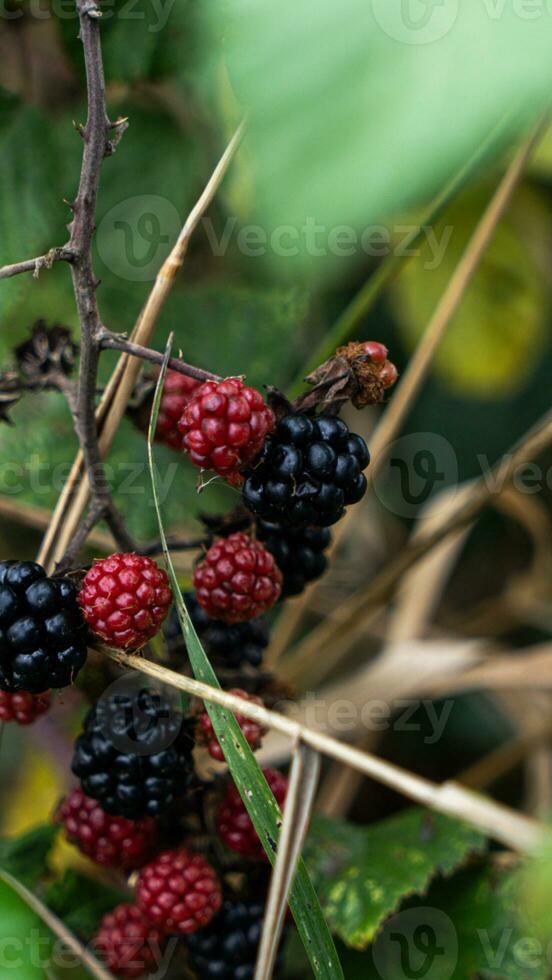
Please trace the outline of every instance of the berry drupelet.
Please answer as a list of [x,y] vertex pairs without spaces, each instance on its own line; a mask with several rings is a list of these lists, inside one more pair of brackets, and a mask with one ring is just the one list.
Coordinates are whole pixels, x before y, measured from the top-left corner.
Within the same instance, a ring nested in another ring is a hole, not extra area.
[[193,463],[203,469],[210,469],[224,477],[233,477],[256,456],[261,449],[267,433],[274,427],[274,414],[257,390],[247,386],[238,378],[229,378],[222,381],[209,381],[200,386],[184,410],[179,423],[179,429],[185,446]]
[[275,604],[281,593],[282,575],[271,554],[258,542],[241,532],[216,540],[196,569],[193,580],[198,602],[211,618],[224,620],[229,623],[245,622],[255,618],[267,611]]
[[274,434],[267,437],[262,451],[247,472],[243,491],[244,503],[254,514],[268,521],[283,521],[294,526],[304,527],[310,525],[326,527],[335,523],[343,516],[346,505],[355,503],[363,497],[367,484],[363,471],[369,463],[369,454],[365,442],[360,436],[350,433],[348,427],[341,419],[323,415],[311,417],[305,414],[295,413],[286,416],[280,421]]
[[220,909],[222,899],[220,882],[214,869],[202,855],[183,849],[161,853],[156,859],[141,870],[136,883],[137,904],[151,922],[168,933],[189,935],[206,926]]
[[99,802],[107,813],[137,820],[147,816],[155,817],[165,812],[177,797],[184,793],[191,781],[193,770],[193,737],[188,729],[190,725],[169,702],[159,695],[144,689],[135,694],[116,694],[102,698],[87,715],[82,733],[76,741],[71,771],[80,779],[83,792]]
[[100,865],[125,870],[141,867],[151,851],[155,837],[155,821],[151,818],[133,821],[106,813],[96,800],[86,796],[79,788],[75,788],[63,800],[56,814],[56,820],[63,825],[68,840],[84,854]]
[[[200,741],[204,742],[211,757],[220,762],[224,762],[224,754],[216,735],[210,718],[207,711],[203,711],[198,717],[198,734]],[[236,715],[235,718],[248,744],[254,751],[260,747],[263,735],[266,734],[266,729],[258,723],[241,715]],[[263,700],[257,696],[250,694],[239,688],[234,688],[227,692],[255,704],[263,706]]]
[[[219,914],[210,926],[187,938],[186,942],[191,966],[201,980],[253,980],[258,949],[261,937],[265,910],[263,901],[225,900]],[[276,963],[277,971],[281,964],[281,954]]]
[[264,521],[260,519],[256,522],[257,534],[274,557],[283,575],[282,596],[294,596],[300,594],[308,583],[321,577],[327,568],[327,559],[324,553],[331,541],[331,532],[326,528],[295,528],[282,523]]
[[182,374],[178,371],[168,370],[166,376],[160,403],[155,437],[157,442],[163,443],[177,450],[185,450],[182,434],[177,426],[186,407],[201,385],[200,381]]
[[0,690],[0,722],[15,722],[20,725],[25,726],[31,724],[49,709],[51,702],[50,690],[37,694],[22,691],[12,694],[6,691]]
[[79,596],[79,602],[90,631],[112,646],[124,649],[141,647],[158,632],[167,615],[172,602],[172,594],[166,573],[150,558],[134,554],[119,553],[95,562],[84,578]]
[[[226,785],[225,793],[217,809],[215,818],[217,833],[228,848],[248,857],[268,861],[263,847],[235,784],[231,782]],[[263,769],[264,776],[278,804],[282,808],[285,802],[289,780],[277,770],[269,769]]]
[[166,939],[163,931],[155,927],[137,906],[129,904],[121,904],[103,918],[96,936],[93,941],[93,946],[113,974],[125,980],[134,980],[154,973],[160,968]]
[[[237,669],[245,665],[257,668],[261,666],[265,649],[269,643],[269,631],[265,619],[257,618],[245,623],[228,624],[218,620],[211,619],[192,593],[185,593],[184,598],[194,626],[209,657],[221,667],[232,669]],[[165,630],[171,650],[173,645],[180,651],[182,647],[181,631],[176,613],[171,613]]]
[[60,688],[70,685],[85,662],[87,653],[85,624],[77,602],[77,592],[72,582],[66,578],[49,578],[39,564],[27,561],[2,561],[0,565],[0,688],[11,693],[22,691],[33,693],[41,693],[50,688]]

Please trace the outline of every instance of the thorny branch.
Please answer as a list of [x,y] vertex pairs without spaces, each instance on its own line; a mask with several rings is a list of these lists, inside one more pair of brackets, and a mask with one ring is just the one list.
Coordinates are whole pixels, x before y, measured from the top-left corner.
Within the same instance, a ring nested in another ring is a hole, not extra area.
[[[164,364],[164,355],[152,349],[130,342],[122,335],[115,334],[103,329],[99,335],[99,344],[102,349],[116,350],[147,361],[160,366]],[[169,358],[168,367],[177,372],[200,381],[214,381],[221,380],[220,376],[187,363],[178,358]]]
[[133,543],[111,498],[99,449],[95,410],[95,399],[100,351],[99,338],[102,328],[96,293],[98,282],[94,276],[91,248],[95,225],[96,204],[102,163],[105,156],[113,152],[116,144],[108,140],[110,132],[126,126],[126,120],[111,124],[106,111],[105,88],[99,26],[100,13],[96,0],[77,0],[81,39],[83,46],[87,81],[88,117],[82,132],[84,147],[81,172],[77,197],[72,207],[73,217],[70,227],[69,249],[74,256],[71,267],[75,298],[81,329],[81,360],[76,402],[75,422],[90,483],[94,508],[96,504],[107,522],[118,544],[125,548],[131,548]]

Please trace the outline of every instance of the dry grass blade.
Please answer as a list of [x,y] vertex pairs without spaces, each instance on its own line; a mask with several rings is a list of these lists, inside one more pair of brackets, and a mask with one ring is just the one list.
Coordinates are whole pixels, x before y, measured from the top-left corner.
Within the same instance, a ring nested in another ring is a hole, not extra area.
[[290,776],[276,861],[271,878],[256,966],[254,980],[270,980],[274,970],[287,904],[287,900],[307,832],[320,770],[320,755],[300,742],[294,748]]
[[233,713],[255,720],[263,726],[277,730],[296,742],[300,741],[318,752],[354,768],[420,804],[471,823],[496,840],[522,852],[535,850],[543,838],[544,827],[506,807],[472,793],[453,782],[438,785],[367,753],[340,742],[336,739],[302,725],[284,715],[255,704],[217,688],[176,673],[138,656],[103,646],[98,650],[116,663],[141,672],[165,684],[205,701],[217,704]]
[[[145,346],[149,344],[163,307],[177,274],[183,263],[191,236],[214,197],[243,138],[244,128],[243,122],[226,148],[203,191],[184,224],[176,243],[157,276],[153,287],[131,335],[132,342]],[[82,469],[82,454],[78,453],[67,484],[55,510],[50,529],[37,559],[52,570],[63,555],[72,540],[86,507],[89,495],[88,480]],[[107,455],[120,424],[141,368],[141,362],[124,354],[119,360],[115,374],[108,386],[109,398],[107,409],[103,414],[103,423],[99,440],[99,449],[103,459]]]
[[[544,124],[541,122],[517,153],[498,186],[465,251],[418,346],[372,439],[371,448],[373,463],[367,475],[370,487],[375,472],[386,458],[386,450],[399,431],[428,373],[437,350],[452,321],[502,218],[523,175],[527,164],[544,131]],[[300,599],[296,601],[282,617],[275,632],[270,654],[270,662],[272,667],[285,651],[297,629],[302,616],[318,587],[316,582]],[[350,508],[334,534],[332,550],[338,546],[354,520],[354,508]]]
[[113,974],[97,960],[95,956],[83,945],[57,916],[36,896],[20,882],[7,872],[0,868],[0,879],[4,881],[44,923],[58,939],[62,941],[63,945],[74,954],[96,980],[116,980]]

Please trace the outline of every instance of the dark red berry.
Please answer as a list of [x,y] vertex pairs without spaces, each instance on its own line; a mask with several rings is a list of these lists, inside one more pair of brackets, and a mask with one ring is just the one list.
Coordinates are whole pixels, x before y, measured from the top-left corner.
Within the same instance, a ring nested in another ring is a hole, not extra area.
[[[218,740],[208,713],[204,710],[198,719],[198,725],[200,738],[206,745],[209,753],[216,761],[224,762],[224,754]],[[266,733],[266,729],[258,723],[241,715],[234,716],[252,750],[257,750],[261,746],[262,736]],[[263,705],[262,699],[239,688],[233,688],[228,692],[250,702],[259,705]]]
[[85,795],[81,789],[75,788],[62,802],[55,817],[64,825],[67,837],[80,851],[100,865],[128,870],[141,866],[151,851],[155,835],[155,822],[151,817],[134,821],[106,813],[97,801]]
[[363,346],[365,354],[375,363],[383,363],[387,360],[388,354],[388,349],[384,344],[374,341],[364,342]]
[[132,554],[114,554],[108,558],[95,562],[84,578],[79,596],[79,601],[86,621],[91,631],[113,646],[124,649],[141,647],[159,631],[172,603],[172,595],[167,575],[151,558]]
[[221,884],[214,869],[202,855],[183,849],[163,853],[140,871],[136,885],[137,904],[151,922],[168,933],[191,934],[207,925],[220,908],[222,900]]
[[39,694],[33,694],[23,691],[12,694],[0,689],[0,722],[9,722],[14,721],[18,724],[23,726],[31,724],[40,716],[48,710],[51,704],[50,690]]
[[103,918],[93,944],[98,953],[115,976],[131,980],[157,971],[161,965],[166,938],[161,930],[153,926],[149,920],[137,906],[129,904],[121,904]]
[[398,371],[395,365],[391,362],[388,362],[383,365],[382,369],[379,375],[380,380],[386,389],[387,388],[392,387],[396,382],[398,378]]
[[203,469],[210,469],[225,477],[234,476],[256,456],[261,449],[267,434],[274,427],[274,415],[257,390],[247,386],[238,378],[230,378],[219,382],[207,382],[200,387],[184,410],[179,423],[179,429],[192,462]]
[[156,432],[156,440],[178,450],[185,450],[183,438],[178,426],[179,421],[186,407],[201,385],[200,381],[173,370],[168,370],[166,376],[160,403]]
[[[268,859],[240,795],[234,783],[229,783],[226,788],[225,794],[217,809],[216,816],[216,826],[218,834],[227,847],[245,856],[266,860]],[[263,773],[272,792],[281,809],[283,807],[287,792],[288,782],[285,776],[277,770],[269,769],[263,769]]]
[[245,622],[261,615],[273,606],[280,596],[282,585],[282,575],[272,555],[258,542],[238,531],[227,538],[217,539],[196,569],[193,580],[198,601],[210,617],[230,623]]

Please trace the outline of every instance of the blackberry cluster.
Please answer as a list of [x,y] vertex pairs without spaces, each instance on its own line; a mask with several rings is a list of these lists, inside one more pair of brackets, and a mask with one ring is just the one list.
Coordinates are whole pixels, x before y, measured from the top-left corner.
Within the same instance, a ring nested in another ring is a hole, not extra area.
[[88,712],[82,734],[77,738],[71,769],[80,780],[82,789],[86,795],[98,801],[107,813],[135,820],[148,816],[156,817],[166,811],[178,796],[182,795],[191,781],[193,769],[193,737],[187,721],[160,695],[142,689],[137,694],[113,695],[102,699]]
[[[218,620],[211,619],[192,593],[184,593],[184,599],[194,626],[208,655],[219,665],[231,669],[237,669],[247,664],[255,668],[261,667],[264,652],[269,643],[269,631],[266,621],[260,617],[245,623],[228,624]],[[172,611],[166,630],[167,638],[171,647],[179,648],[182,644],[180,628],[176,613]]]
[[335,523],[343,516],[346,505],[358,502],[365,494],[367,482],[363,472],[369,462],[369,453],[364,441],[360,436],[350,433],[348,427],[341,419],[323,415],[311,417],[305,414],[293,413],[284,417],[279,423],[274,434],[268,435],[261,452],[248,470],[243,492],[245,505],[257,516],[269,521],[283,521],[294,526],[305,527],[311,525],[327,527]]
[[282,597],[299,595],[308,583],[321,577],[327,568],[327,559],[324,553],[331,541],[331,532],[326,528],[294,528],[282,523],[264,521],[260,519],[256,522],[257,534],[274,557],[283,575]]
[[146,975],[150,976],[157,972],[167,939],[162,930],[152,925],[146,915],[136,906],[124,902],[102,918],[98,932],[93,941],[93,946],[110,971],[123,980],[138,980]]
[[[187,938],[187,945],[190,964],[201,980],[252,980],[262,930],[264,914],[264,901],[248,901],[226,900],[214,922],[207,928]],[[281,968],[282,949],[280,948],[276,969]]]
[[77,602],[77,590],[68,578],[49,579],[44,569],[37,563],[26,561],[2,561],[0,565],[0,688],[11,693],[21,691],[41,693],[50,688],[60,688],[70,685],[85,662],[87,653],[85,624]]

